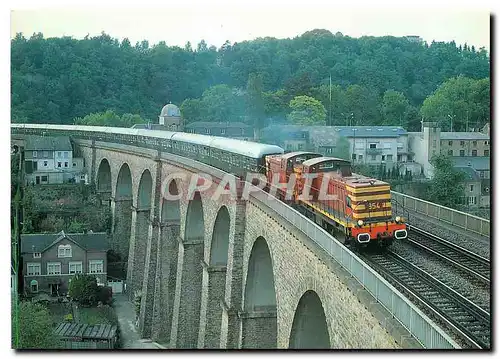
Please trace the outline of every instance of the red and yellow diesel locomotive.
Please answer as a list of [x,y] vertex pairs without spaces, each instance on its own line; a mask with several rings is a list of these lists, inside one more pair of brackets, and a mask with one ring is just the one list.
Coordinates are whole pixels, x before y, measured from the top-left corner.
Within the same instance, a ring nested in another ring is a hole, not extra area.
[[275,191],[277,197],[298,207],[308,216],[329,231],[340,230],[345,234],[346,242],[364,246],[370,243],[375,243],[380,246],[389,246],[394,239],[403,239],[407,237],[407,228],[403,220],[398,216],[393,219],[392,215],[390,187],[388,183],[353,173],[350,161],[329,157],[309,152],[292,152],[285,154],[266,156],[266,175],[269,186]]

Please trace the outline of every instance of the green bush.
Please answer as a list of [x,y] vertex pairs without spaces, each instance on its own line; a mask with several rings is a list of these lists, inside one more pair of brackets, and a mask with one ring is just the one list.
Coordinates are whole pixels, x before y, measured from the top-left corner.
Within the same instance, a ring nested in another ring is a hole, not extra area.
[[78,302],[83,305],[93,305],[97,303],[98,295],[98,290],[97,281],[95,277],[90,275],[76,275],[72,280],[69,287],[69,296],[74,300]]

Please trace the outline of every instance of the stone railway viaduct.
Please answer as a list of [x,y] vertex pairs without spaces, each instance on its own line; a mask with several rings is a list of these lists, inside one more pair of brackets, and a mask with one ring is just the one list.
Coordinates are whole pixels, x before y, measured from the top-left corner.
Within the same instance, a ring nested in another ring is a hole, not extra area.
[[[175,161],[176,156],[136,147],[92,141],[75,140],[85,160],[91,177],[103,199],[109,199],[113,216],[111,247],[128,259],[127,292],[132,300],[134,291],[141,290],[140,333],[143,338],[150,338],[170,348],[356,348],[421,348],[420,344],[366,291],[312,241],[286,221],[252,198],[246,201],[230,199],[226,194],[215,200],[209,191],[196,192],[192,201],[186,195],[194,169]],[[171,194],[180,194],[179,199],[168,200],[161,193],[168,188]],[[174,173],[186,175],[166,183],[167,178]]]

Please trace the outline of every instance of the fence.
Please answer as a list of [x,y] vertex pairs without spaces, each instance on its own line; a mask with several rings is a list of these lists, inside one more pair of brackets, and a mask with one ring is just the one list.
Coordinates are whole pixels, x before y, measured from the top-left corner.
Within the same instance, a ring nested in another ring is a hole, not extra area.
[[430,202],[410,196],[397,192],[391,191],[392,199],[403,205],[406,210],[411,210],[453,225],[463,229],[486,237],[490,237],[490,221],[476,216]]

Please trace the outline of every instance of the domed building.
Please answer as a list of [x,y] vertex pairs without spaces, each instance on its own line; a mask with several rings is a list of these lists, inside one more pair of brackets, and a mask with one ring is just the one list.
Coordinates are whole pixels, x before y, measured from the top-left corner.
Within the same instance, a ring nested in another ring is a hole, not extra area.
[[180,110],[176,105],[169,103],[162,108],[159,118],[159,124],[165,127],[165,129],[173,131],[183,131],[182,121],[181,117]]
[[175,104],[169,103],[163,107],[160,113],[159,118],[159,124],[153,124],[150,123],[146,124],[136,124],[131,128],[146,129],[158,130],[175,131],[183,131],[184,128],[183,123],[181,116],[180,110]]

